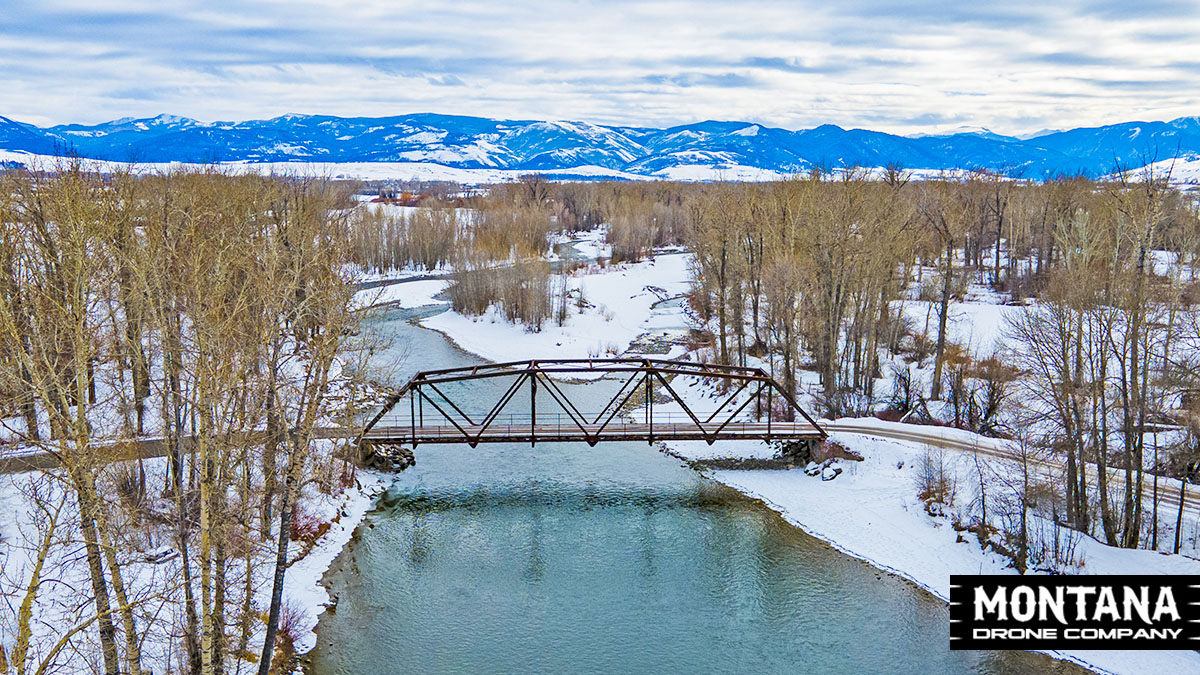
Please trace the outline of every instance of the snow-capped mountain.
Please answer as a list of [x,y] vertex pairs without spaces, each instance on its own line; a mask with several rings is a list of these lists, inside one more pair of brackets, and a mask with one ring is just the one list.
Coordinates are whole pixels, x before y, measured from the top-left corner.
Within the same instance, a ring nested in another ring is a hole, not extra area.
[[145,119],[126,118],[95,125],[68,124],[43,128],[0,117],[0,150],[46,155],[69,155],[120,162],[320,162],[324,163],[403,162],[435,164],[460,169],[557,171],[590,166],[632,175],[678,175],[690,168],[743,171],[756,170],[786,174],[822,167],[899,165],[911,169],[958,169],[987,168],[1032,178],[1064,174],[1104,175],[1119,167],[1134,167],[1176,156],[1200,157],[1200,118],[1181,118],[1167,122],[1131,122],[1100,127],[1045,132],[1023,139],[997,134],[982,128],[960,128],[948,133],[908,137],[829,125],[794,132],[747,122],[709,121],[661,129],[607,126],[575,121],[500,120],[426,113],[377,118],[290,114],[267,120],[208,122],[168,115]]

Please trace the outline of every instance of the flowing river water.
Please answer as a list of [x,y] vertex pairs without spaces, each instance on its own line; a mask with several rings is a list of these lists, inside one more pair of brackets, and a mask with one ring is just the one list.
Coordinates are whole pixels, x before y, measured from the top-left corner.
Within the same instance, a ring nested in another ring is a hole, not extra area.
[[[417,465],[398,475],[324,579],[337,604],[321,617],[308,671],[312,675],[385,675],[395,673],[771,673],[1015,673],[1080,672],[1077,667],[1021,652],[949,652],[947,604],[918,588],[837,551],[786,523],[778,514],[642,443],[603,443],[591,448],[583,444],[421,446],[416,449]],[[379,364],[405,357],[390,378],[400,383],[419,370],[478,364],[439,334],[409,323],[421,311],[391,309],[373,322],[369,329],[396,340]],[[567,384],[573,398],[606,397],[597,385]],[[476,388],[480,406],[498,393]]]

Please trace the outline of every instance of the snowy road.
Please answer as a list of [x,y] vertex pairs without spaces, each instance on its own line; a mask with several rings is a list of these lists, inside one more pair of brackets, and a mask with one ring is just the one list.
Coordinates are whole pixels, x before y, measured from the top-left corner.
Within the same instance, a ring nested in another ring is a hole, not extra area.
[[[900,441],[915,442],[956,451],[978,453],[989,456],[1015,461],[1019,459],[1011,441],[989,438],[955,429],[887,422],[863,417],[820,422],[827,431],[858,434]],[[1160,510],[1179,508],[1179,481],[1172,479],[1161,479],[1158,499]],[[1125,478],[1123,470],[1108,468],[1110,493],[1119,498],[1123,496],[1122,488]],[[1031,458],[1029,462],[1043,472],[1051,471],[1060,472],[1066,469],[1060,462]],[[1194,499],[1186,500],[1184,511],[1193,515],[1200,515],[1200,500]],[[1143,495],[1147,511],[1152,508],[1153,488],[1147,488]],[[1096,466],[1088,463],[1092,475],[1088,484],[1095,489]]]

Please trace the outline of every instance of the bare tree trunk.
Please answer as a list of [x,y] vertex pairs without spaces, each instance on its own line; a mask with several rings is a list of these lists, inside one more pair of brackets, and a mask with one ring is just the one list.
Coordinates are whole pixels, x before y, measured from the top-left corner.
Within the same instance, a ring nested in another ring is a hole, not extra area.
[[940,401],[942,392],[942,381],[944,354],[946,342],[948,313],[952,287],[954,249],[952,243],[948,242],[946,253],[947,260],[943,280],[941,298],[939,309],[939,318],[938,337],[935,355],[935,365],[931,393],[931,399]]
[[37,415],[36,398],[33,394],[33,389],[31,379],[27,368],[21,365],[20,370],[22,382],[25,388],[26,395],[22,397],[21,406],[22,415],[25,421],[27,437],[34,442],[40,440],[40,434],[39,423]]
[[[181,558],[181,565],[183,576],[183,582],[186,628],[184,640],[189,664],[190,672],[194,674],[199,673],[201,668],[199,637],[199,621],[196,613],[193,580],[193,574],[190,555],[188,519],[191,515],[185,509],[184,491],[181,486],[176,495],[176,504],[178,516],[176,535]],[[178,478],[181,472],[176,474]]]
[[[285,483],[281,497],[275,565],[270,606],[267,619],[266,630],[259,663],[258,675],[269,675],[278,627],[286,565],[292,510],[291,498],[294,487],[294,468],[290,467],[285,479]],[[296,463],[294,458],[292,464]]]
[[1186,492],[1187,476],[1181,476],[1180,482],[1179,505],[1177,515],[1173,548],[1173,553],[1178,554],[1181,548],[1181,535],[1183,516],[1186,500]]
[[105,671],[105,675],[120,675],[120,670],[118,653],[115,636],[116,631],[112,620],[110,604],[94,519],[95,506],[83,490],[77,490],[80,522],[85,544],[86,557],[92,584],[93,594]]
[[1158,454],[1157,431],[1154,434],[1153,454],[1154,462],[1152,505],[1152,510],[1153,522],[1152,520],[1151,550],[1157,551],[1158,547],[1159,513],[1159,501],[1158,478],[1159,469],[1158,462]]
[[96,524],[112,583],[114,594],[118,604],[125,640],[125,661],[130,675],[141,675],[141,661],[140,642],[133,611],[127,595],[121,569],[109,531],[107,517],[99,503],[99,497],[95,490],[94,478],[90,474],[86,477],[88,484],[83,488],[91,495],[90,499],[95,506]]
[[224,671],[224,660],[226,653],[225,615],[226,589],[227,578],[226,569],[225,548],[222,537],[218,537],[218,542],[215,548],[216,554],[213,605],[213,618],[212,622],[214,627],[213,654],[213,671],[215,675],[222,675]]

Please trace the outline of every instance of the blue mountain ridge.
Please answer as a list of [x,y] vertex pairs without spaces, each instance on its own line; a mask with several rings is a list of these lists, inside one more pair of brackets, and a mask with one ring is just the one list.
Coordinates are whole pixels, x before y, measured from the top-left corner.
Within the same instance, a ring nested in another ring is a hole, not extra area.
[[708,121],[665,128],[607,126],[575,121],[499,120],[475,117],[421,113],[386,117],[345,117],[289,114],[271,119],[236,122],[207,122],[167,115],[143,119],[124,118],[94,125],[71,124],[40,127],[0,116],[0,149],[46,155],[68,155],[121,162],[430,162],[458,168],[545,171],[592,165],[645,176],[688,164],[714,167],[746,166],[786,173],[804,172],[813,168],[898,165],[910,169],[989,169],[1032,179],[1077,174],[1096,176],[1173,157],[1200,158],[1200,117],[1186,117],[1164,122],[1132,122],[1054,132],[1024,140],[983,131],[911,137],[861,129],[845,129],[831,124],[795,131],[736,121]]

